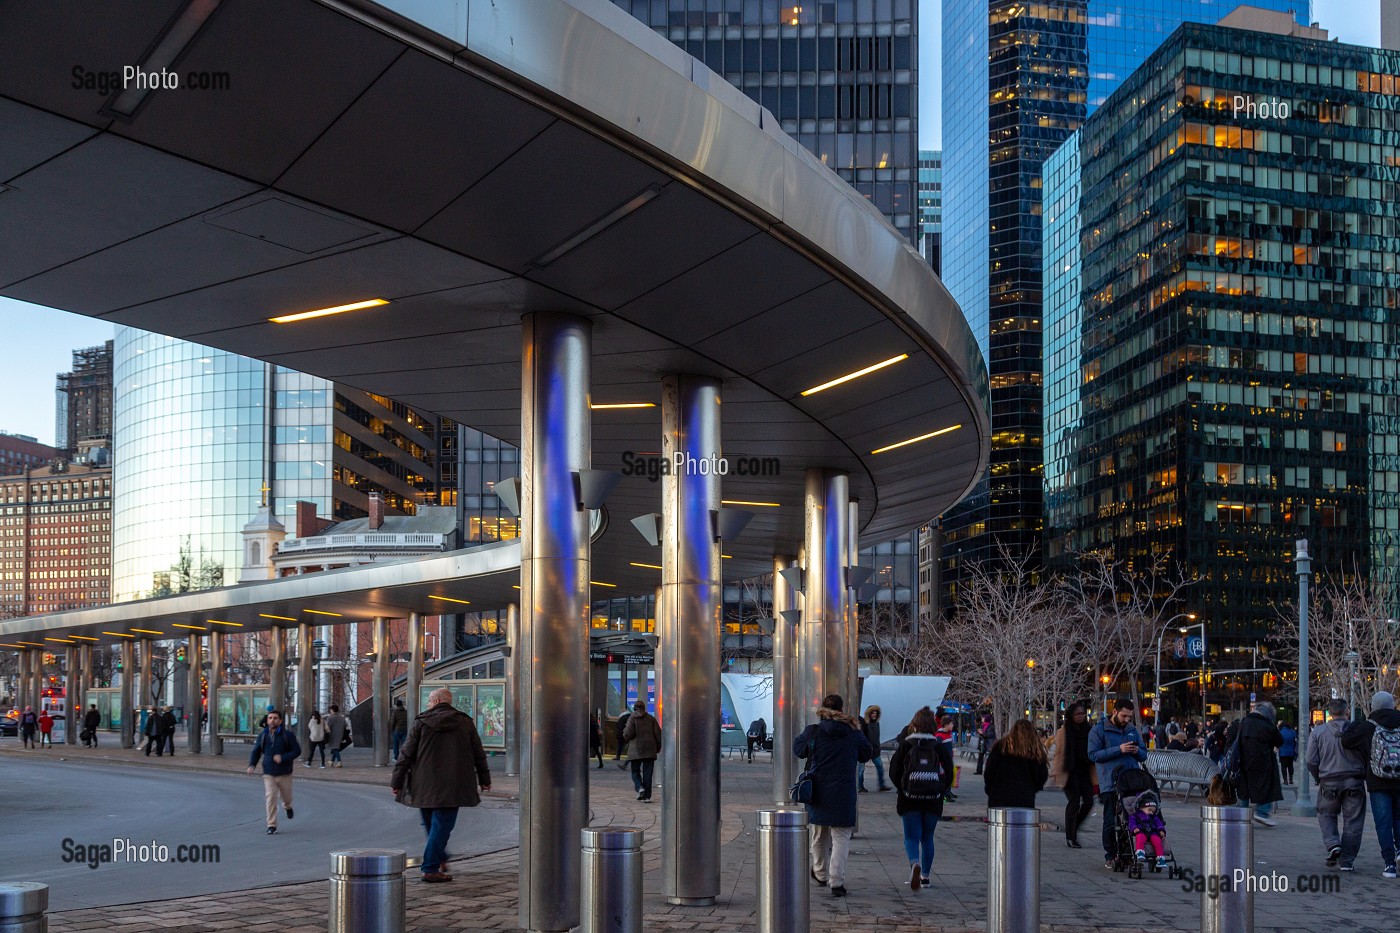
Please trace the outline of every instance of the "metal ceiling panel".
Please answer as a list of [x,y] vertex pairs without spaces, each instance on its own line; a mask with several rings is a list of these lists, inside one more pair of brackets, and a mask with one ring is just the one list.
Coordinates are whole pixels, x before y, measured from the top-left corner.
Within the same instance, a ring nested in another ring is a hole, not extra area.
[[803,391],[903,353],[913,356],[921,354],[920,349],[904,334],[884,321],[845,335],[813,348],[801,357],[792,357],[751,374],[753,380],[779,395],[804,406],[808,403],[817,404],[822,395],[847,391],[861,380],[879,381],[903,363],[797,402]]
[[90,137],[95,131],[89,127],[0,97],[0,160],[0,183],[7,181]]

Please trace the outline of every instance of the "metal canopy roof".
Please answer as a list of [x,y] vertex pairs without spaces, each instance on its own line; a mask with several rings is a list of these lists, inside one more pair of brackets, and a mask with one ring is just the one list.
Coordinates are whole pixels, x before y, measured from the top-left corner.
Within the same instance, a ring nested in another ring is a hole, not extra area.
[[[867,201],[778,129],[772,116],[684,53],[604,0],[393,4],[443,19],[419,23],[368,0],[243,0],[221,3],[175,62],[174,72],[227,73],[226,90],[153,90],[128,119],[103,112],[117,96],[83,88],[79,77],[141,63],[176,19],[210,2],[80,0],[0,7],[0,294],[235,351],[401,400],[519,443],[521,314],[534,310],[571,311],[594,321],[593,403],[659,401],[659,379],[672,371],[722,377],[725,456],[780,458],[778,476],[725,478],[724,498],[771,502],[727,550],[726,576],[763,573],[775,551],[795,553],[801,541],[804,470],[813,465],[849,471],[866,545],[918,525],[960,500],[985,468],[989,446],[985,366],[963,315],[922,259]],[[608,500],[613,525],[594,545],[595,576],[639,593],[658,585],[657,558],[626,519],[659,509],[660,484],[628,476]],[[660,450],[660,408],[593,412],[593,467],[619,470],[624,453]],[[386,306],[279,326],[267,318],[382,296]],[[908,360],[808,398],[802,390],[903,352]],[[960,423],[946,435],[878,455],[872,450]]]

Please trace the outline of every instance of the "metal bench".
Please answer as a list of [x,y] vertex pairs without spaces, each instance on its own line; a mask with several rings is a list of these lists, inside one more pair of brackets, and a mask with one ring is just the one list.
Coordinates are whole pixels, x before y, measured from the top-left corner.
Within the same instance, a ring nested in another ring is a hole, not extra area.
[[1188,801],[1194,791],[1199,790],[1203,796],[1211,781],[1219,772],[1218,766],[1205,756],[1194,752],[1159,750],[1149,750],[1146,764],[1148,769],[1156,778],[1163,791],[1168,784],[1173,785],[1174,792],[1180,792],[1180,785],[1186,785],[1185,797]]

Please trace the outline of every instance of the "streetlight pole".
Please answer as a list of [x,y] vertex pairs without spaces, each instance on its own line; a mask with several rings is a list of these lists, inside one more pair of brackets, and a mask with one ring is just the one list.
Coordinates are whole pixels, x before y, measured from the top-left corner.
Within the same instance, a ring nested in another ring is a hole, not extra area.
[[1035,659],[1028,659],[1026,663],[1028,674],[1028,700],[1027,709],[1028,715],[1033,726],[1035,722],[1034,713],[1034,701],[1033,674],[1035,666]]
[[[1299,588],[1299,654],[1298,677],[1299,705],[1298,760],[1307,761],[1307,740],[1311,727],[1308,623],[1309,619],[1309,578],[1311,563],[1307,539],[1297,539],[1296,544],[1295,559]],[[1297,798],[1294,808],[1294,815],[1312,817],[1317,813],[1310,794],[1308,769],[1304,767],[1301,772]]]

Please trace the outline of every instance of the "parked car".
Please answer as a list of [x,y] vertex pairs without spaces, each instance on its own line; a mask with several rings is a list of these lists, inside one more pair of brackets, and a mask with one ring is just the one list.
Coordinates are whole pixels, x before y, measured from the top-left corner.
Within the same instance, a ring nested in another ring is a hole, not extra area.
[[18,736],[19,729],[18,724],[18,713],[15,711],[10,711],[0,718],[0,737],[7,736]]

